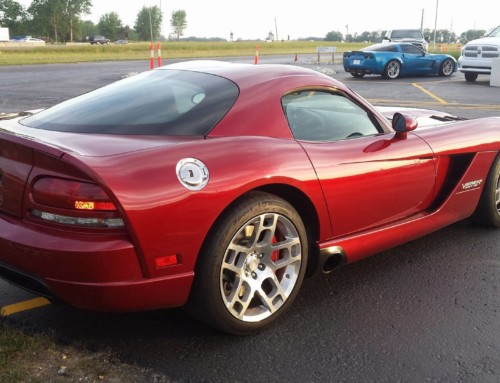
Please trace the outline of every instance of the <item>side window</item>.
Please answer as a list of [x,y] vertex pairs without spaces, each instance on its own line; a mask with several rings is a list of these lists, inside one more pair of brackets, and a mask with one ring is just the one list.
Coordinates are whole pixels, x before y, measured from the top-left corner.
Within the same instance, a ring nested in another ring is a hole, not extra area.
[[297,140],[316,141],[334,141],[379,134],[383,131],[371,114],[341,94],[321,91],[302,91],[283,96],[282,105],[292,133]]
[[422,55],[423,53],[424,52],[417,47],[413,45],[401,45],[401,48],[404,54],[405,53],[411,54]]

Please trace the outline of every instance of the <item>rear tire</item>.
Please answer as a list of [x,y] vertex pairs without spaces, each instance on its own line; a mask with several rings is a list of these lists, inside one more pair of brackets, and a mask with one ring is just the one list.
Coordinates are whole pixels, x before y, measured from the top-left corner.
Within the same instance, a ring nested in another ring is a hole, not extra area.
[[472,223],[483,226],[496,227],[500,227],[500,155],[499,153],[490,170],[483,189],[479,203],[474,214],[471,218]]
[[385,78],[390,79],[395,79],[399,77],[401,72],[401,64],[399,61],[395,60],[390,60],[386,65],[383,72],[382,76]]
[[222,331],[237,335],[245,335],[256,331],[268,325],[284,312],[296,297],[302,283],[306,269],[308,254],[308,242],[306,229],[297,211],[286,201],[273,195],[261,192],[251,192],[227,210],[214,225],[200,253],[195,271],[195,278],[187,308],[195,316],[202,321]]

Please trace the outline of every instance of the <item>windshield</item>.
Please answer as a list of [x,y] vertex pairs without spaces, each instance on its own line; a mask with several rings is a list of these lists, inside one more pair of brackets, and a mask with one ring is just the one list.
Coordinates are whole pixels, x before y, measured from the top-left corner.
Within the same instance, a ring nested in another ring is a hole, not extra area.
[[222,118],[233,105],[239,93],[238,87],[232,82],[224,78],[204,73],[174,70],[156,70],[146,72],[112,84],[67,101],[22,120],[22,124],[29,127],[56,131],[86,133],[94,133],[132,135],[206,135]]
[[493,31],[488,34],[488,37],[500,37],[500,26],[496,28]]
[[415,39],[423,39],[422,34],[420,30],[393,30],[391,34],[391,38],[394,39],[412,38]]

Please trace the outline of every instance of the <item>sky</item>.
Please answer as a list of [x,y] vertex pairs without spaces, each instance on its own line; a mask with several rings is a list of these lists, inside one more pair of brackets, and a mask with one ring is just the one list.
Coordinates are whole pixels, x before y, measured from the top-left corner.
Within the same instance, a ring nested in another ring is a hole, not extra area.
[[[231,31],[234,39],[265,39],[270,31],[281,40],[311,37],[324,37],[329,31],[339,31],[342,35],[402,28],[420,29],[423,15],[423,27],[434,30],[437,5],[437,29],[450,29],[458,35],[469,29],[478,29],[489,30],[500,24],[498,16],[498,5],[492,7],[496,2],[489,0],[477,0],[462,6],[455,0],[385,1],[363,0],[352,1],[318,0],[297,1],[285,0],[253,0],[249,1],[227,0],[144,0],[140,1],[128,0],[94,0],[91,15],[83,15],[82,19],[97,23],[103,14],[116,12],[124,24],[133,27],[139,10],[144,6],[160,6],[164,16],[162,34],[167,37],[172,31],[169,22],[173,11],[180,10],[187,11],[187,27],[184,32],[184,37],[217,37],[229,39]],[[23,5],[28,7],[31,0],[16,0]]]

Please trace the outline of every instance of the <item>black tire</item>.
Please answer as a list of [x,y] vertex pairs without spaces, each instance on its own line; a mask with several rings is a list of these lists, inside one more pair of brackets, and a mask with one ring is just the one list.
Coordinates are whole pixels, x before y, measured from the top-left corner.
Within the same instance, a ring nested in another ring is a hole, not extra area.
[[350,73],[353,77],[357,78],[361,78],[365,76],[365,72],[361,70],[357,71],[351,71]]
[[200,253],[195,270],[195,277],[187,308],[195,316],[202,321],[222,331],[236,335],[245,335],[256,331],[268,325],[284,312],[296,297],[302,283],[306,269],[308,254],[308,242],[306,229],[297,211],[286,201],[273,195],[261,192],[252,192],[235,203],[218,220],[211,231]]
[[441,65],[439,72],[439,75],[445,77],[449,77],[453,73],[455,68],[455,64],[453,60],[451,59],[445,59]]
[[390,79],[395,79],[399,77],[401,73],[401,64],[399,61],[395,60],[390,60],[386,65],[383,72],[382,76],[385,78]]
[[478,77],[478,73],[465,72],[464,74],[465,76],[465,80],[468,82],[472,82],[476,81]]
[[500,154],[499,154],[493,164],[489,172],[488,176],[484,185],[480,200],[475,212],[471,219],[472,222],[477,225],[493,227],[500,227]]

